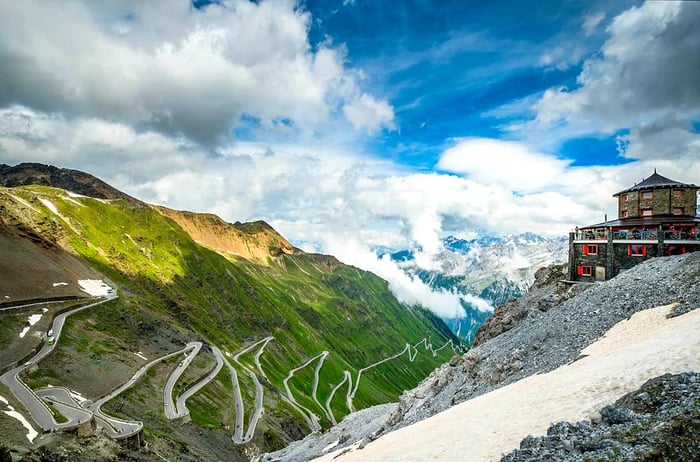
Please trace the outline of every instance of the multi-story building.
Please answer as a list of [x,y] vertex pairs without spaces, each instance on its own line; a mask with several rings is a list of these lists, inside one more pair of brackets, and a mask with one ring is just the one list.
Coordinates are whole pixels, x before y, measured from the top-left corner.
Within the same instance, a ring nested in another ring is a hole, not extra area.
[[686,253],[700,250],[700,217],[696,216],[698,186],[694,184],[685,184],[663,177],[654,171],[653,175],[629,188],[614,194],[618,201],[618,219],[579,228],[569,234],[569,279],[573,281],[593,282],[607,280],[649,258]]

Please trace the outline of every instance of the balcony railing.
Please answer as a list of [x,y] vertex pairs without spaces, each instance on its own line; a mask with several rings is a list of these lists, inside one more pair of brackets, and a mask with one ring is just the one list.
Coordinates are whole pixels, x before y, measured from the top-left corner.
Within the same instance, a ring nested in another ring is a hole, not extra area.
[[607,240],[608,236],[608,231],[579,231],[574,233],[574,240]]
[[664,240],[667,241],[681,240],[700,241],[700,230],[693,232],[688,232],[680,231],[682,232],[670,231],[664,231]]
[[[636,240],[655,241],[659,239],[660,231],[655,229],[651,230],[645,230],[629,229],[627,230],[617,230],[613,231],[603,230],[595,230],[597,231],[588,230],[578,231],[574,233],[574,240],[579,241],[594,241],[607,240],[610,232],[612,235],[612,239],[616,241],[619,240]],[[664,241],[700,241],[700,229],[676,230],[665,229],[660,232],[662,232]]]
[[613,240],[657,240],[657,230],[622,230],[618,231],[613,231]]

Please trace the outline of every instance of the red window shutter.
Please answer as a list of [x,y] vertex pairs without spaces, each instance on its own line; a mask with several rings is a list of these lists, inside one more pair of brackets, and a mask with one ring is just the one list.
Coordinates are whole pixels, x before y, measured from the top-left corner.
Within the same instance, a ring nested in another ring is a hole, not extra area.
[[588,245],[584,245],[583,248],[583,255],[588,255]]
[[630,245],[628,245],[628,256],[631,256],[632,254],[632,246]]
[[647,246],[645,245],[643,246],[642,247],[642,255],[645,256],[647,255]]
[[577,275],[582,275],[583,273],[583,269],[581,265],[580,264],[577,268]]

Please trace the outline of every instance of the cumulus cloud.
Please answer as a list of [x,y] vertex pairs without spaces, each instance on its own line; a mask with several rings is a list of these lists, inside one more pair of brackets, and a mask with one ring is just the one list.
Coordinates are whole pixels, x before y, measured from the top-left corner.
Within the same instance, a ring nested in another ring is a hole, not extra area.
[[[0,110],[0,160],[12,164],[30,160],[85,170],[146,201],[176,208],[216,213],[229,222],[265,219],[287,237],[309,249],[334,254],[344,261],[374,272],[387,279],[398,298],[407,303],[419,303],[446,317],[458,317],[462,313],[460,300],[488,310],[475,299],[465,299],[453,293],[432,290],[419,280],[405,275],[393,261],[377,259],[370,250],[371,244],[416,250],[416,263],[424,269],[436,269],[434,257],[442,250],[441,237],[454,233],[461,235],[474,231],[502,234],[532,231],[546,235],[561,235],[579,225],[602,221],[604,213],[615,214],[615,201],[609,196],[649,175],[655,167],[666,176],[683,181],[697,181],[691,173],[700,170],[700,160],[679,161],[648,159],[623,166],[573,167],[523,145],[481,139],[479,143],[503,148],[513,156],[523,156],[521,176],[534,175],[542,183],[524,189],[516,178],[513,184],[487,182],[493,174],[481,163],[459,169],[464,172],[481,170],[479,180],[467,174],[407,173],[393,163],[322,145],[234,143],[213,153],[184,138],[170,137],[154,131],[138,131],[124,124],[96,119],[72,120],[15,106]],[[509,169],[516,160],[488,151],[493,168]],[[537,168],[552,168],[556,173],[537,177]]]
[[18,103],[39,111],[74,117],[97,118],[158,131],[171,136],[181,135],[207,145],[217,144],[228,137],[229,130],[242,114],[252,115],[265,124],[280,119],[289,120],[302,130],[310,130],[327,121],[333,111],[347,100],[352,124],[372,130],[392,123],[393,111],[388,103],[360,93],[356,71],[344,67],[344,49],[326,44],[312,50],[308,38],[310,16],[290,0],[215,2],[200,10],[185,0],[172,1],[165,9],[157,2],[91,2],[47,3],[30,0],[3,6],[0,20],[0,107]]
[[549,185],[564,172],[569,162],[533,151],[523,143],[482,138],[469,138],[457,141],[456,145],[446,150],[440,158],[437,167],[443,170],[467,175],[476,181],[486,184],[501,184],[513,191],[531,191],[540,189]]
[[394,129],[394,115],[393,108],[385,100],[379,101],[370,95],[363,93],[359,98],[346,104],[343,109],[343,112],[348,121],[356,128],[364,129],[371,133],[383,127]]
[[688,120],[700,116],[700,87],[697,83],[697,76],[700,69],[700,29],[696,26],[700,20],[700,5],[694,2],[648,2],[638,7],[633,7],[617,16],[607,28],[609,37],[598,54],[585,62],[583,70],[577,79],[578,87],[574,89],[558,88],[548,89],[534,107],[537,114],[536,126],[552,127],[567,126],[573,133],[613,133],[618,130],[666,121],[672,124],[680,120]]

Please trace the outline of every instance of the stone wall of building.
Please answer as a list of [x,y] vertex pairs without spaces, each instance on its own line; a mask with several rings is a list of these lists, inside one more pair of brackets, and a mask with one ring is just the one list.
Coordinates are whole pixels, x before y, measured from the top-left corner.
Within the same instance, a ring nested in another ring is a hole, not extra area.
[[[628,218],[637,217],[642,215],[642,209],[648,208],[652,209],[652,215],[669,214],[673,214],[674,208],[678,207],[684,209],[682,214],[686,215],[695,216],[697,204],[696,189],[690,188],[676,189],[664,188],[634,191],[618,195],[618,218]],[[643,196],[645,192],[650,192],[653,197],[645,199]],[[626,217],[623,212],[627,212]]]
[[[607,244],[603,243],[587,244],[576,244],[573,244],[574,260],[573,276],[574,274],[575,276],[574,280],[578,280],[584,282],[594,282],[596,279],[596,267],[606,267],[607,255]],[[591,276],[578,275],[578,266],[586,266],[591,268]],[[597,247],[597,254],[592,254],[584,252],[584,247],[585,245]]]
[[697,189],[687,188],[683,189],[674,189],[671,193],[671,209],[678,207],[683,208],[683,214],[687,215],[694,216],[696,212],[697,202]]
[[[640,210],[639,215],[643,216],[644,209],[651,209],[654,215],[665,214],[670,214],[671,212],[670,206],[671,194],[671,189],[657,189],[653,190],[649,190],[644,190],[639,192],[639,208]],[[644,198],[645,194],[651,194],[652,198]]]
[[627,213],[627,217],[635,217],[640,215],[639,207],[639,203],[638,192],[634,191],[634,192],[625,193],[618,196],[618,218],[625,218],[623,211]]
[[614,244],[614,257],[615,261],[613,270],[614,274],[609,276],[613,276],[617,274],[622,270],[627,270],[647,259],[659,256],[664,256],[659,254],[658,244],[655,243],[651,244],[643,244],[646,248],[646,255],[642,256],[629,256],[629,245],[636,245],[634,244]]

